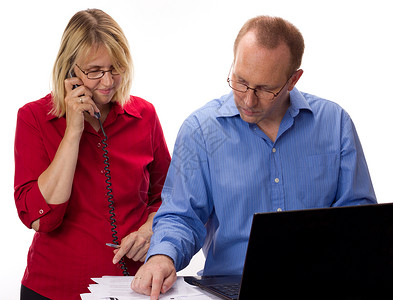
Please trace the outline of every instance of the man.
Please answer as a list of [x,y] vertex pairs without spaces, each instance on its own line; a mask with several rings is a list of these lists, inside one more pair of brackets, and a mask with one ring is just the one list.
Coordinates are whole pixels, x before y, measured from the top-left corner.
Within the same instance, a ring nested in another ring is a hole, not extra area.
[[138,271],[131,287],[139,293],[150,294],[152,299],[157,299],[160,292],[166,292],[176,280],[176,272],[186,266],[194,254],[203,246],[206,259],[203,275],[241,274],[245,257],[253,213],[262,212],[377,203],[364,155],[354,126],[348,114],[335,103],[299,91],[294,87],[304,72],[300,68],[304,47],[302,34],[290,23],[280,18],[261,16],[248,21],[240,31],[234,45],[234,61],[228,77],[228,82],[233,92],[209,103],[188,117],[181,128],[176,142],[172,161],[162,195],[163,203],[155,218],[153,235],[147,261]]

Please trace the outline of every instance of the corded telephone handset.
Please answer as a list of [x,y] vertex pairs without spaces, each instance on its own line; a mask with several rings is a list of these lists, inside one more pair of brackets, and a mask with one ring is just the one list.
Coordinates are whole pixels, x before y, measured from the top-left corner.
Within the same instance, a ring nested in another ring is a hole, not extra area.
[[[106,178],[105,183],[106,181],[107,187],[106,185],[107,192],[109,212],[110,215],[109,220],[111,227],[112,236],[113,240],[112,241],[113,245],[119,245],[118,239],[117,232],[116,218],[114,210],[115,210],[113,197],[111,185],[112,185],[111,180],[109,159],[107,147],[108,146],[107,141],[108,139],[103,127],[102,123],[100,119],[101,115],[97,112],[94,112],[95,115],[99,123],[102,132],[104,136],[101,142],[103,145],[102,149],[104,153],[103,155],[105,167],[104,170],[104,174]],[[123,257],[119,262],[121,268],[124,276],[129,276],[129,273]],[[75,76],[70,69],[69,74],[70,78]],[[77,85],[73,85],[73,90],[79,86]]]

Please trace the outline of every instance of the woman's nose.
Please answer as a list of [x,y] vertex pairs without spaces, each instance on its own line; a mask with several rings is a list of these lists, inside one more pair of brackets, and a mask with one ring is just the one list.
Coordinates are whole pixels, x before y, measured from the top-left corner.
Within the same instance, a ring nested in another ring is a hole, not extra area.
[[112,76],[111,72],[106,72],[102,78],[101,77],[101,81],[105,86],[109,86],[113,85],[114,80],[113,78],[113,74]]

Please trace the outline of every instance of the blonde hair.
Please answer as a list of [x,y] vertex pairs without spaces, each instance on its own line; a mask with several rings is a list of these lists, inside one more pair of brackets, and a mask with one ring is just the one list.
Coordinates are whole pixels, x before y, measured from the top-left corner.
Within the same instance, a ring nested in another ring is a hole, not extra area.
[[248,32],[253,31],[260,45],[269,49],[275,49],[280,43],[284,42],[289,47],[292,58],[289,68],[289,75],[296,71],[300,67],[305,46],[303,37],[300,31],[291,23],[279,17],[263,16],[258,16],[251,19],[246,22],[241,29],[238,34],[234,44],[234,52],[235,58],[238,46],[241,40]]
[[129,95],[132,83],[133,69],[133,64],[127,40],[122,30],[115,20],[103,11],[98,9],[89,9],[77,12],[70,20],[63,34],[59,51],[54,66],[52,74],[52,95],[53,107],[51,113],[59,117],[65,115],[65,90],[64,81],[69,75],[69,71],[75,67],[77,59],[87,59],[89,52],[93,49],[102,46],[106,48],[112,60],[113,66],[121,74],[122,80],[120,85],[112,100],[113,102],[117,102],[122,106],[130,99]]

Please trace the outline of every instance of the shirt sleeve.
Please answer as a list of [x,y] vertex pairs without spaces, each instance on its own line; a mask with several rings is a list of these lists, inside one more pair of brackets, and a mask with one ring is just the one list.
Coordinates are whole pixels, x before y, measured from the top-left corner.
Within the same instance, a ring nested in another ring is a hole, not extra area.
[[27,105],[19,110],[17,120],[14,149],[15,163],[14,194],[15,201],[18,214],[22,222],[29,228],[34,221],[40,218],[40,226],[39,231],[46,232],[52,231],[60,225],[68,204],[68,202],[58,205],[50,205],[46,202],[39,189],[37,181],[39,176],[50,165],[50,160],[45,150],[42,134],[40,130],[40,124],[37,117]]
[[165,181],[171,158],[166,143],[161,125],[158,118],[157,114],[155,114],[155,124],[153,130],[153,147],[154,159],[152,163],[150,163],[149,168],[150,179],[149,194],[148,212],[149,214],[157,211],[162,203],[161,198],[161,194],[163,186]]
[[376,204],[377,202],[371,179],[363,150],[353,122],[347,113],[343,110],[341,141],[341,160],[340,165],[338,185],[335,202],[332,206],[341,206],[365,204]]
[[199,127],[186,120],[181,128],[177,138],[171,163],[162,193],[163,204],[158,211],[154,219],[153,228],[154,233],[152,237],[150,249],[146,258],[158,254],[163,254],[171,257],[175,264],[176,270],[180,270],[187,266],[192,257],[202,246],[206,236],[206,230],[204,226],[213,210],[211,198],[211,185],[208,166],[208,161],[207,154],[205,150],[203,137]]

